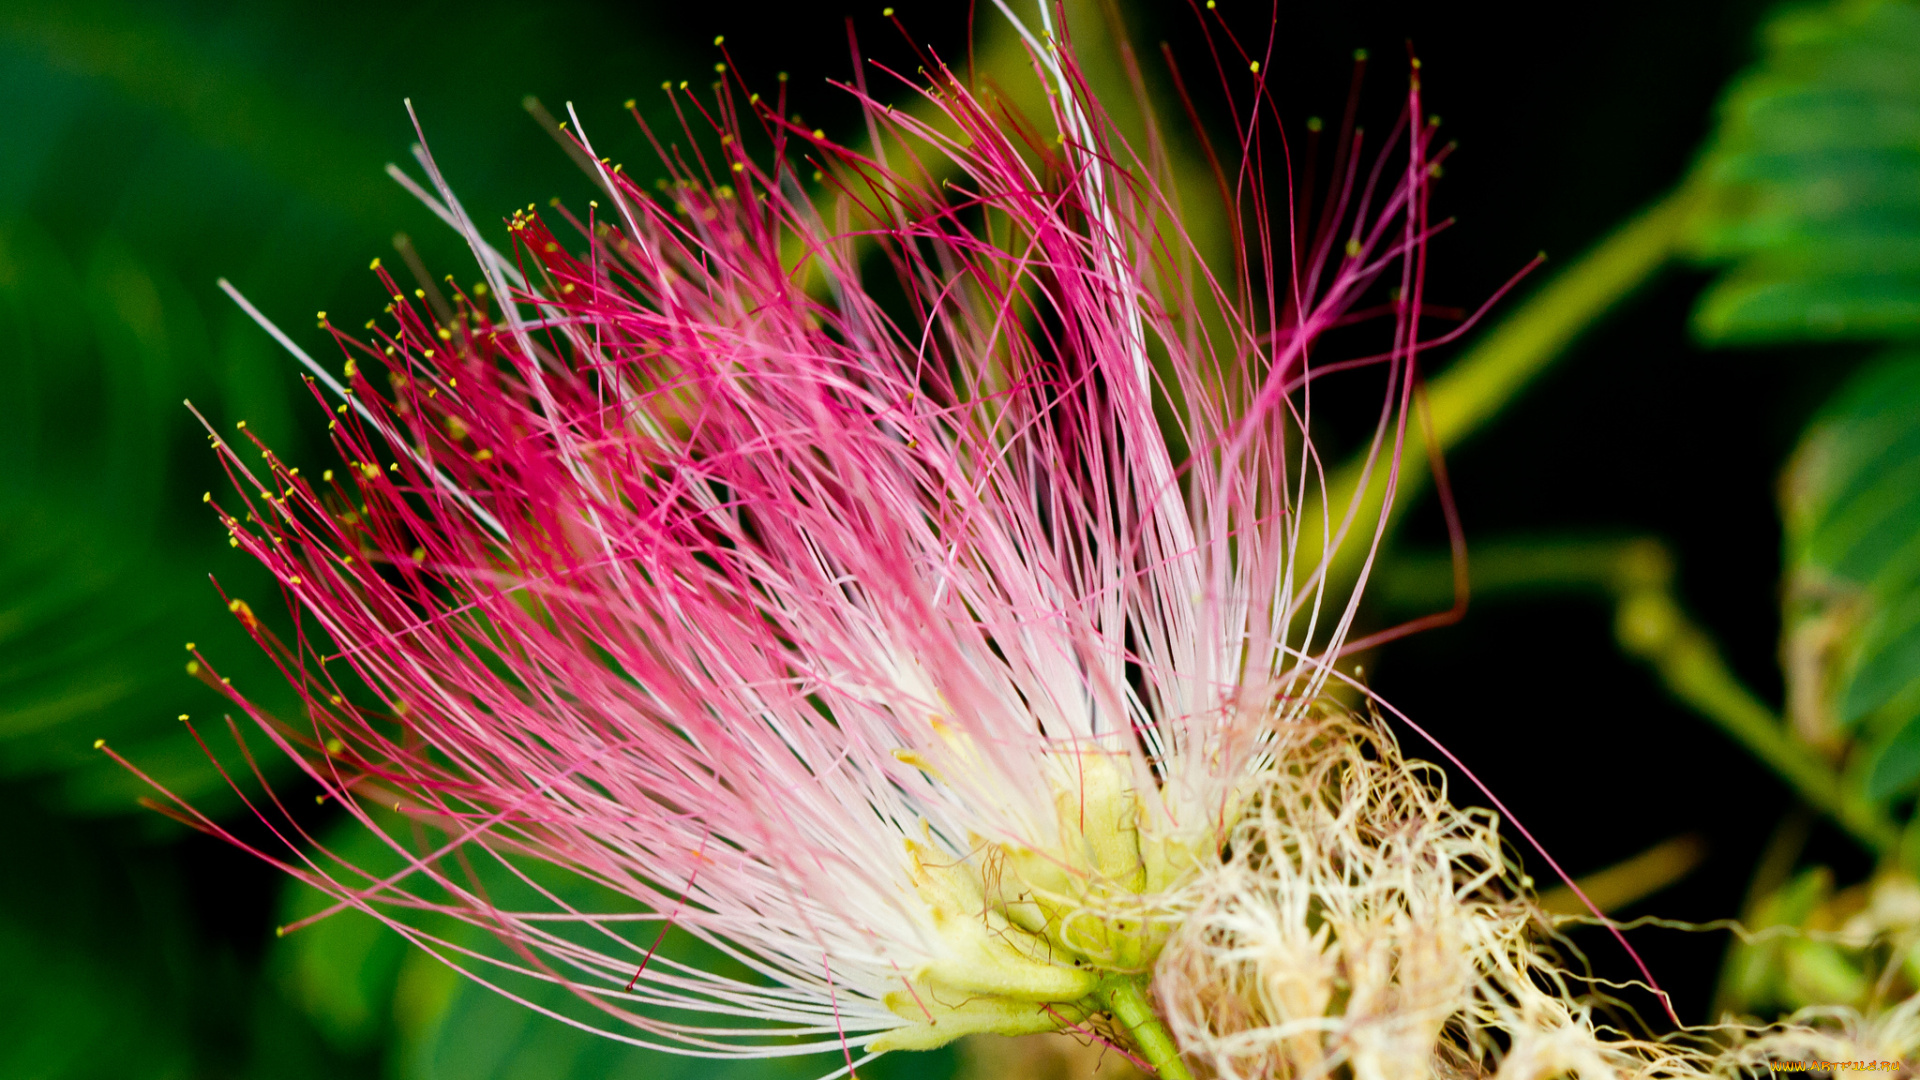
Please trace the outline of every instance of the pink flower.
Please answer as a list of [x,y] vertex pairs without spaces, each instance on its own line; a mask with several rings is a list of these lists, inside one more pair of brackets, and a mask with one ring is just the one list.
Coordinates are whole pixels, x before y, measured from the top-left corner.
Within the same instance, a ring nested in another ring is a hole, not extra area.
[[[1049,1031],[1110,1013],[1157,1066],[1174,1067],[1126,1013],[1180,914],[1169,898],[1217,853],[1289,720],[1314,705],[1355,611],[1316,570],[1338,544],[1376,542],[1382,524],[1323,502],[1323,466],[1306,434],[1318,344],[1378,284],[1385,293],[1387,392],[1373,446],[1382,470],[1397,463],[1416,349],[1431,158],[1416,83],[1393,152],[1367,170],[1345,139],[1322,229],[1297,226],[1256,161],[1220,177],[1246,227],[1246,279],[1219,280],[1200,262],[1150,148],[1123,145],[1064,48],[1029,38],[1058,136],[1029,137],[931,60],[922,93],[935,124],[859,94],[882,151],[855,152],[785,121],[781,102],[685,101],[720,139],[715,157],[663,153],[673,180],[656,195],[605,163],[589,212],[515,213],[511,257],[489,249],[430,163],[436,207],[471,240],[486,282],[435,306],[378,268],[392,317],[360,337],[333,330],[349,359],[333,433],[344,464],[313,477],[269,454],[261,469],[221,442],[242,505],[220,511],[236,542],[272,570],[290,595],[300,636],[284,648],[233,602],[307,699],[308,720],[285,725],[239,701],[283,753],[408,860],[407,874],[380,878],[340,863],[262,807],[292,853],[261,852],[346,904],[385,917],[462,970],[511,992],[503,968],[408,927],[406,909],[432,908],[496,931],[515,947],[521,976],[564,983],[592,1002],[614,1036],[690,1054],[751,1056],[929,1047],[975,1031]],[[550,862],[627,901],[619,910],[499,910],[441,856],[456,849],[509,868]],[[653,954],[667,922],[726,950],[758,976],[750,983]],[[870,292],[857,263],[867,243],[891,260],[899,287]],[[1251,145],[1267,102],[1257,73],[1243,137]],[[436,838],[419,849],[386,807]],[[659,1006],[707,1014],[705,1023],[660,1019]],[[829,195],[802,194],[817,167]]]

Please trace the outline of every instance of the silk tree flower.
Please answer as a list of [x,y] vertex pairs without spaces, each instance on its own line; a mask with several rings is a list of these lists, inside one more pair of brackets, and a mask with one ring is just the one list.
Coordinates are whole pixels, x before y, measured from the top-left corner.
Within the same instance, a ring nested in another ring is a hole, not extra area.
[[[1309,430],[1316,373],[1371,362],[1387,381],[1369,463],[1392,484],[1412,395],[1435,153],[1415,80],[1397,133],[1372,166],[1346,139],[1319,227],[1296,223],[1254,158],[1218,176],[1244,229],[1240,278],[1214,277],[1186,232],[1157,147],[1124,142],[1058,36],[1048,28],[1027,38],[1054,131],[1035,135],[931,59],[919,90],[932,122],[857,94],[875,137],[869,152],[837,145],[785,118],[783,101],[682,98],[718,154],[662,150],[670,180],[648,191],[574,135],[602,190],[584,213],[516,211],[509,254],[490,248],[423,152],[434,190],[418,192],[471,242],[484,282],[441,302],[374,267],[393,302],[363,335],[330,327],[347,357],[342,380],[308,359],[343,464],[315,475],[217,438],[240,501],[212,500],[230,534],[284,586],[300,633],[283,645],[237,597],[229,604],[305,696],[306,717],[283,723],[228,691],[282,753],[407,861],[397,876],[356,870],[262,805],[283,851],[180,813],[397,928],[453,966],[511,995],[517,978],[564,985],[593,1005],[600,1031],[636,1044],[711,1057],[833,1053],[843,1073],[872,1053],[939,1046],[965,1034],[1081,1030],[1115,1040],[1167,1076],[1189,1070],[1161,1017],[1193,1027],[1192,1009],[1155,997],[1155,965],[1178,935],[1180,972],[1196,971],[1189,919],[1253,851],[1227,842],[1276,813],[1275,787],[1336,714],[1328,689],[1359,593],[1335,593],[1324,569],[1341,544],[1377,545],[1386,519],[1331,504]],[[470,951],[408,919],[425,909],[484,927],[511,945],[511,958]],[[502,910],[451,855],[521,878],[545,904]],[[655,952],[669,925],[717,947],[738,970],[704,970]],[[1381,320],[1378,355],[1322,358],[1327,333],[1367,316]],[[580,909],[528,867],[561,867],[622,904]],[[894,285],[872,286],[859,265],[867,243],[892,262]],[[1243,132],[1252,147],[1269,103],[1259,96]]]
[[[263,465],[216,435],[239,502],[209,498],[232,537],[283,585],[299,632],[283,644],[239,597],[228,604],[305,697],[300,722],[271,717],[194,661],[329,798],[391,848],[400,872],[361,868],[313,841],[275,793],[256,806],[277,847],[233,832],[176,800],[175,816],[267,858],[337,902],[380,918],[454,968],[538,1009],[529,987],[564,986],[592,1009],[555,1016],[637,1045],[717,1059],[830,1054],[829,1076],[889,1051],[936,1047],[966,1035],[1070,1031],[1113,1043],[1165,1077],[1693,1078],[1755,1070],[1795,1054],[1904,1056],[1914,1045],[1911,1001],[1876,1019],[1824,1013],[1711,1047],[1610,1034],[1552,953],[1492,814],[1460,809],[1357,700],[1366,692],[1336,668],[1359,598],[1328,580],[1337,550],[1356,544],[1362,583],[1387,519],[1331,498],[1310,432],[1315,376],[1371,363],[1387,384],[1366,463],[1392,499],[1419,351],[1434,146],[1414,78],[1399,129],[1372,166],[1344,135],[1324,210],[1310,227],[1283,176],[1273,206],[1257,154],[1216,175],[1241,230],[1237,278],[1216,278],[1185,231],[1158,145],[1128,146],[1087,88],[1070,48],[1046,25],[1027,40],[1055,133],[1037,134],[930,59],[920,91],[930,122],[856,93],[873,133],[869,152],[836,145],[756,96],[682,100],[721,151],[661,150],[670,177],[650,193],[572,136],[602,190],[585,214],[515,212],[510,256],[489,247],[424,151],[425,201],[470,241],[484,281],[448,299],[373,268],[393,301],[363,336],[331,328],[347,359],[338,379],[234,293],[311,371],[343,464],[305,475],[255,440]],[[1378,353],[1327,359],[1328,332],[1375,317]],[[450,917],[498,935],[505,956],[433,928]],[[1267,101],[1250,57],[1257,107],[1240,120],[1244,151],[1260,143]],[[675,927],[722,960],[706,967],[661,948]],[[862,277],[863,244],[892,262],[888,289]]]

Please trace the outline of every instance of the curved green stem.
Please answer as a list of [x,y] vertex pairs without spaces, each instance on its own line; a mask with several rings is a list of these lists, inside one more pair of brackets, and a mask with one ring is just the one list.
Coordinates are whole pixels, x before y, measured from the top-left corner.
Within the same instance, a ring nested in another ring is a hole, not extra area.
[[1669,194],[1621,224],[1593,248],[1550,279],[1523,304],[1504,318],[1466,353],[1429,382],[1429,405],[1434,437],[1442,449],[1448,449],[1481,426],[1613,307],[1653,277],[1674,255],[1695,199],[1686,187]]
[[[1827,815],[1872,852],[1884,859],[1901,848],[1900,834],[1883,810],[1861,796],[1816,750],[1795,739],[1788,725],[1732,671],[1711,636],[1686,613],[1675,595],[1673,557],[1657,539],[1624,540],[1538,540],[1480,545],[1472,556],[1470,573],[1478,595],[1505,591],[1566,589],[1593,590],[1609,597],[1615,606],[1615,634],[1623,650],[1650,665],[1670,695],[1708,719],[1784,780],[1806,804]],[[1447,556],[1402,557],[1384,575],[1379,595],[1390,603],[1426,607],[1446,602],[1452,579]]]
[[[1443,454],[1483,426],[1617,304],[1655,276],[1676,254],[1695,197],[1685,187],[1670,193],[1623,223],[1585,254],[1562,269],[1427,384],[1425,422],[1431,424],[1432,444]],[[1385,497],[1386,469],[1378,463],[1368,476],[1361,457],[1344,465],[1329,479],[1327,504],[1338,518],[1354,505],[1352,520],[1370,529]],[[1429,480],[1426,456],[1420,452],[1428,434],[1410,431],[1407,452],[1401,460],[1394,513],[1408,506]],[[1337,550],[1331,576],[1335,582],[1350,580],[1368,551],[1366,543],[1347,543]],[[1301,535],[1318,540],[1321,524],[1311,520]],[[1319,508],[1307,508],[1309,518]]]
[[1146,978],[1136,976],[1117,976],[1104,982],[1094,995],[1101,1009],[1109,1013],[1123,1026],[1146,1061],[1164,1080],[1193,1080],[1172,1037],[1158,1016],[1146,989]]
[[1624,648],[1650,663],[1670,693],[1718,726],[1789,784],[1807,803],[1825,813],[1862,844],[1883,858],[1894,854],[1899,844],[1898,830],[1874,805],[1848,791],[1841,778],[1815,750],[1793,738],[1787,726],[1730,670],[1712,639],[1686,616],[1668,590],[1645,587],[1624,593],[1617,602],[1616,633]]

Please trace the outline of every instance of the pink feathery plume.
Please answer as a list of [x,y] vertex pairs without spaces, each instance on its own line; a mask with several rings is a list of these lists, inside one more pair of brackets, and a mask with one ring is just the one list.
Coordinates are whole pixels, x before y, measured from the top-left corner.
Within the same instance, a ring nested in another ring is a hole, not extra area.
[[[602,165],[589,214],[516,212],[509,255],[489,248],[424,155],[437,194],[420,194],[471,240],[486,281],[436,312],[378,268],[392,318],[363,338],[333,330],[348,359],[331,433],[343,463],[315,478],[267,453],[263,472],[219,438],[240,504],[215,503],[233,538],[283,584],[300,632],[282,645],[235,599],[231,605],[306,698],[307,720],[283,724],[228,691],[280,751],[405,860],[400,874],[363,873],[321,848],[272,800],[257,807],[283,851],[181,811],[352,907],[375,913],[463,972],[513,995],[515,977],[565,985],[594,1005],[591,1026],[632,1043],[703,1056],[841,1055],[936,1045],[972,1031],[1052,1030],[1084,1020],[1104,978],[1149,969],[1168,916],[1157,904],[1218,849],[1281,729],[1319,696],[1358,599],[1327,594],[1329,554],[1342,543],[1377,544],[1385,521],[1325,506],[1323,467],[1306,432],[1318,343],[1378,288],[1391,329],[1373,463],[1397,469],[1418,349],[1432,147],[1415,83],[1394,140],[1368,172],[1352,140],[1318,231],[1270,212],[1257,160],[1219,178],[1245,224],[1250,280],[1219,280],[1205,268],[1147,149],[1126,146],[1054,36],[1028,39],[1058,136],[1030,136],[933,61],[919,92],[933,123],[858,94],[881,151],[857,152],[789,123],[779,102],[684,101],[721,138],[718,156],[662,154],[673,177],[659,194]],[[505,959],[419,928],[422,910],[485,927],[512,946]],[[506,911],[449,854],[518,878],[545,903]],[[708,971],[656,951],[669,924],[722,950],[734,970]],[[563,867],[614,900],[602,911],[563,899],[535,866]],[[862,283],[864,244],[890,260],[899,286],[879,296]],[[1259,89],[1240,137],[1251,148],[1272,110]],[[804,193],[817,168],[830,194]]]

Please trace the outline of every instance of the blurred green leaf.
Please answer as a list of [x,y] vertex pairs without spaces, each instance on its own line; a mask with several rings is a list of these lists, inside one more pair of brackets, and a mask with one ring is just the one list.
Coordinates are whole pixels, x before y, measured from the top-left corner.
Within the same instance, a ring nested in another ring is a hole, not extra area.
[[[154,992],[166,982],[166,958],[181,951],[182,919],[154,911],[149,892],[118,882],[88,854],[63,844],[60,830],[13,830],[1,837],[9,870],[0,889],[0,966],[8,974],[0,983],[0,1075],[24,1078],[184,1078],[191,1075],[192,1057],[179,996]],[[109,894],[132,903],[104,903]]]
[[[225,274],[321,357],[333,348],[305,317],[317,309],[374,312],[383,301],[373,278],[354,274],[401,229],[413,233],[435,272],[469,266],[465,245],[381,173],[385,161],[404,161],[414,136],[402,103],[413,92],[438,153],[485,229],[503,207],[586,183],[517,105],[527,91],[565,90],[588,121],[624,120],[600,139],[615,153],[643,143],[617,102],[633,94],[626,65],[672,70],[631,18],[605,32],[627,63],[581,70],[568,37],[533,31],[607,13],[579,0],[533,8],[500,0],[428,3],[401,17],[376,0],[341,0],[320,27],[298,6],[209,6],[184,0],[72,0],[59,4],[0,4],[0,105],[11,116],[0,161],[0,335],[9,387],[0,400],[0,780],[29,779],[52,804],[85,813],[131,812],[148,786],[91,748],[101,737],[160,782],[217,816],[236,806],[224,781],[173,719],[183,712],[218,726],[219,699],[185,675],[183,644],[193,640],[233,683],[269,710],[297,720],[284,681],[233,622],[207,578],[212,574],[273,623],[282,609],[264,575],[230,549],[199,496],[226,483],[183,399],[190,398],[219,427],[243,419],[291,461],[320,452],[317,417],[287,357],[212,286]],[[337,29],[371,24],[392,31],[371,37]]]
[[[345,910],[290,933],[277,944],[273,961],[287,996],[301,1005],[333,1045],[344,1052],[363,1052],[384,1042],[390,1049],[390,1076],[400,1080],[810,1080],[837,1067],[830,1054],[753,1060],[700,1059],[641,1049],[567,1024],[463,977],[365,912]],[[404,863],[385,841],[353,820],[343,820],[323,837],[323,846],[363,872],[382,875],[396,873]],[[952,1050],[888,1054],[859,1071],[864,1078],[930,1080],[951,1075],[958,1063]],[[485,930],[440,914],[406,911],[405,923],[477,954],[513,959],[506,946]],[[587,911],[617,911],[632,903],[544,863],[520,866],[560,898]],[[476,848],[469,861],[486,896],[502,907],[550,907],[522,881]],[[602,1027],[610,1021],[562,986],[515,978],[505,985],[538,1007]],[[688,935],[670,931],[657,955],[750,979],[750,970]],[[306,884],[293,884],[281,908],[288,924],[330,907],[332,901]],[[430,886],[409,880],[408,887],[437,903],[442,897]],[[402,835],[410,827],[395,819]]]
[[1881,800],[1920,780],[1920,353],[1898,353],[1867,366],[1839,390],[1807,429],[1782,482],[1786,539],[1787,617],[1785,655],[1796,723],[1803,732],[1864,732],[1869,743],[1879,747],[1868,781],[1870,797]]
[[[19,220],[0,223],[0,338],[9,348],[11,391],[0,403],[0,441],[10,465],[0,482],[0,777],[60,775],[59,802],[88,811],[132,809],[146,785],[90,748],[104,737],[184,795],[217,803],[226,786],[170,717],[211,697],[187,678],[182,644],[194,638],[234,660],[229,674],[278,704],[256,649],[230,624],[205,576],[212,559],[194,558],[191,549],[217,552],[218,528],[201,529],[196,543],[183,544],[166,528],[175,411],[200,380],[187,372],[208,349],[199,309],[165,274],[110,232],[96,240],[81,270],[43,229]],[[255,585],[258,576],[234,558],[223,569],[231,585]]]
[[306,1020],[223,948],[203,940],[192,916],[193,903],[169,849],[135,846],[95,825],[77,825],[48,817],[24,800],[18,788],[0,789],[11,827],[0,834],[0,964],[0,1075],[13,1080],[179,1080],[213,1076],[267,1080],[314,1080],[352,1074],[354,1060],[326,1052]]
[[[1804,991],[1817,986],[1844,981],[1831,970],[1829,958],[1807,955],[1804,946],[1819,944],[1797,936],[1779,935],[1747,942],[1738,940],[1731,946],[1722,977],[1725,1002],[1738,1012],[1761,1014],[1771,1005],[1786,1004],[1793,1008],[1806,1003]],[[1775,928],[1803,929],[1814,912],[1829,899],[1833,890],[1832,872],[1827,867],[1810,867],[1759,904],[1747,924],[1756,934]]]
[[1920,336],[1920,5],[1910,0],[1840,0],[1816,6],[1793,5],[1782,10],[1765,26],[1762,61],[1733,84],[1722,103],[1718,126],[1691,180],[1702,198],[1691,222],[1687,244],[1696,259],[1733,266],[1700,300],[1692,322],[1697,336],[1714,343],[1811,339],[1865,339]]

